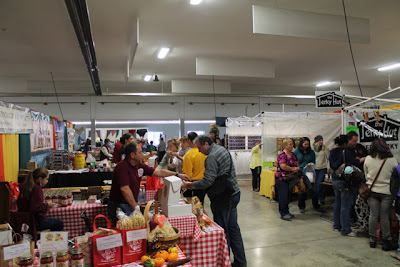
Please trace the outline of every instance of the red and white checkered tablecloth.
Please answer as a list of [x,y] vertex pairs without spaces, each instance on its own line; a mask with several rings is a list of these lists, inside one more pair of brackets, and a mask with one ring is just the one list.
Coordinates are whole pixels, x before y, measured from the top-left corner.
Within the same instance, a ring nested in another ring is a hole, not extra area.
[[146,202],[152,201],[153,200],[157,200],[156,198],[157,194],[157,190],[146,190]]
[[168,217],[167,219],[173,227],[180,229],[181,233],[181,238],[184,237],[190,237],[192,243],[193,242],[197,242],[201,236],[202,232],[200,227],[198,223],[196,215],[192,214],[191,215],[174,217]]
[[[186,254],[187,256],[191,256],[192,258],[191,264],[196,267],[210,267],[223,266],[227,267],[231,266],[230,258],[224,230],[220,226],[215,223],[206,228],[197,242],[193,242],[192,238],[186,237],[180,237],[179,244],[181,248]],[[208,219],[208,216],[203,215]]]
[[[58,219],[64,222],[64,227],[63,231],[69,231],[68,237],[71,238],[82,235],[89,230],[86,225],[84,220],[80,217],[82,212],[86,209],[86,214],[90,221],[90,224],[93,225],[93,220],[96,215],[101,214],[107,216],[107,205],[95,204],[85,204],[81,205],[73,205],[66,207],[62,207],[50,209],[47,213],[47,217]],[[97,224],[95,225],[105,227],[106,225],[104,219],[98,219]]]

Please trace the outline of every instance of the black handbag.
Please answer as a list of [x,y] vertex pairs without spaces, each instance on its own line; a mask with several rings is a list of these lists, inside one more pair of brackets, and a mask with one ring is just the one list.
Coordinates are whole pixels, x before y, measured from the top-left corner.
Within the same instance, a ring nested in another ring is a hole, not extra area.
[[[353,165],[346,163],[345,154],[345,148],[343,151],[343,161],[344,163],[336,170],[335,174],[339,176],[340,178],[346,182],[348,186],[353,187],[359,186],[364,180],[364,175],[362,171],[357,167]],[[347,166],[349,166],[353,168],[353,172],[350,174],[345,174],[344,171]]]
[[217,176],[213,184],[207,189],[207,193],[210,199],[210,200],[225,199],[230,197],[234,191],[234,188],[232,184],[229,179],[231,175],[233,161],[231,156],[228,150],[226,151],[229,153],[230,159],[230,167],[228,173],[220,176]]

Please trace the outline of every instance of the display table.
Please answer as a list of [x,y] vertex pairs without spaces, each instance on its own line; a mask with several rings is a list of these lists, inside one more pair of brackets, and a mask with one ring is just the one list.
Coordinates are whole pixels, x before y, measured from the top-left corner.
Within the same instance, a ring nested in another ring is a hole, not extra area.
[[112,180],[112,172],[86,172],[82,173],[55,173],[50,175],[48,185],[47,183],[46,188],[74,187],[100,186],[104,186],[104,180]]
[[198,223],[196,215],[192,214],[187,216],[171,217],[167,218],[167,219],[173,227],[180,229],[181,233],[181,238],[184,237],[190,237],[192,242],[197,242],[202,235],[202,231]]
[[[90,221],[90,224],[93,225],[93,220],[96,215],[100,214],[107,215],[107,205],[95,204],[84,204],[82,205],[73,205],[66,207],[61,207],[57,208],[49,209],[47,213],[47,217],[58,219],[64,222],[64,227],[63,231],[68,231],[69,238],[80,236],[89,231],[85,223],[84,219],[81,218],[81,214],[86,208],[86,214]],[[104,219],[99,219],[98,221],[96,220],[98,226],[106,226],[106,223]]]
[[[192,258],[191,264],[194,266],[208,267],[225,266],[231,266],[230,258],[224,230],[220,226],[213,222],[213,224],[208,227],[205,227],[205,231],[200,233],[201,235],[197,242],[193,242],[193,237],[181,237],[179,241],[180,246],[187,256],[191,256]],[[209,219],[207,216],[203,215],[205,219]]]
[[273,199],[275,196],[275,176],[276,170],[262,170],[260,177],[260,190],[259,194],[262,195],[263,195],[271,199]]

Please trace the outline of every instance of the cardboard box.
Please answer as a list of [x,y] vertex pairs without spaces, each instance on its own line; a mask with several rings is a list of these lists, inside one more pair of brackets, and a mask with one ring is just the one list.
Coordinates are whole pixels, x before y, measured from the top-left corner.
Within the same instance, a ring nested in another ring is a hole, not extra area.
[[161,204],[163,208],[169,205],[178,205],[179,203],[180,195],[182,180],[179,178],[175,176],[170,176],[165,178],[164,177],[163,195],[162,193],[161,199],[159,199]]
[[37,162],[31,161],[30,162],[26,162],[26,169],[31,170],[35,170],[38,166],[37,167]]
[[168,217],[186,216],[192,214],[192,205],[190,204],[180,204],[176,205],[172,205],[162,206],[162,210],[164,214]]
[[148,166],[155,168],[156,167],[155,165],[157,157],[158,156],[153,156],[149,158],[148,161]]

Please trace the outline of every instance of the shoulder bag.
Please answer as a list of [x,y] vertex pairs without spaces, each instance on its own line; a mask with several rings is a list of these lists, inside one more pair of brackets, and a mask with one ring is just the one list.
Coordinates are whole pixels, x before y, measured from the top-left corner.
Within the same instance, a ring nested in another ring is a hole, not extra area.
[[359,190],[359,196],[365,200],[367,200],[368,199],[372,192],[371,190],[375,183],[386,161],[386,159],[385,159],[380,167],[380,168],[370,187],[369,188],[367,184],[362,184]]
[[[364,179],[364,175],[362,171],[357,167],[351,164],[346,163],[345,152],[345,148],[343,151],[343,164],[336,170],[335,174],[337,175],[347,183],[350,187],[358,186],[362,183]],[[353,172],[350,174],[346,174],[344,173],[345,169],[347,166],[351,166],[353,168]]]
[[220,176],[217,176],[213,184],[207,189],[207,193],[211,201],[212,200],[221,199],[230,197],[234,191],[233,185],[232,184],[229,179],[231,175],[232,169],[233,160],[229,151],[227,150],[229,154],[230,158],[230,167],[228,173]]

